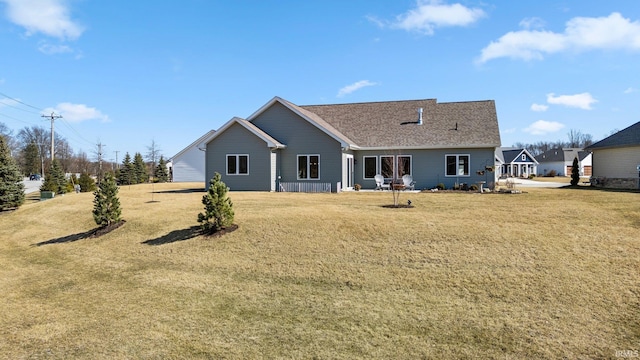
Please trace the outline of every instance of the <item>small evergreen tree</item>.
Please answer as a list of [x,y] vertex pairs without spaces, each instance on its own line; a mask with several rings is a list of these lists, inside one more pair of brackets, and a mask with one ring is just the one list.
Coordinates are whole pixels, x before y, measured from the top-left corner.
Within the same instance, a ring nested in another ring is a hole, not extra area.
[[18,207],[24,203],[25,196],[24,193],[23,177],[19,169],[14,160],[11,156],[9,148],[3,135],[0,135],[0,211]]
[[138,184],[141,183],[145,183],[149,181],[148,175],[147,168],[142,156],[139,152],[134,155],[133,168],[133,178],[135,179],[134,183]]
[[168,181],[169,174],[167,169],[166,162],[163,157],[162,155],[161,155],[157,166],[156,166],[154,174],[155,180],[157,182],[163,183]]
[[221,176],[217,171],[209,183],[209,188],[207,194],[202,197],[202,202],[205,207],[205,213],[198,213],[198,221],[201,225],[202,229],[205,233],[212,233],[217,231],[232,224],[234,217],[233,205],[231,201],[227,196],[228,189],[224,182],[221,181]]
[[571,181],[571,185],[574,186],[578,185],[580,179],[579,166],[579,162],[577,157],[575,157],[572,164]]
[[121,220],[121,210],[118,195],[118,188],[113,174],[107,173],[94,193],[94,202],[93,217],[96,224],[102,227],[108,226]]
[[23,169],[26,175],[35,174],[39,174],[41,171],[41,162],[39,158],[39,151],[37,146],[32,142],[31,142],[22,150],[22,154],[24,165]]
[[95,182],[92,177],[88,174],[86,173],[82,173],[79,178],[78,183],[80,186],[80,191],[83,192],[92,192],[96,190],[96,186]]
[[119,170],[119,176],[118,178],[121,185],[130,185],[135,182],[133,182],[133,165],[131,161],[131,158],[128,152],[125,155],[122,166]]
[[57,194],[63,194],[66,192],[67,182],[63,171],[58,160],[54,159],[51,164],[47,172],[43,183],[40,189],[42,191],[51,191]]

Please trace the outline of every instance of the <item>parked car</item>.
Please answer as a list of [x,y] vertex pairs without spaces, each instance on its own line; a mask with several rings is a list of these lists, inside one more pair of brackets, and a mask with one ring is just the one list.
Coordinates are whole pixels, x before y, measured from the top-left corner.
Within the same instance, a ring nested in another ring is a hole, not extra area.
[[32,174],[29,176],[29,180],[33,181],[35,180],[37,181],[41,179],[41,175],[39,174]]

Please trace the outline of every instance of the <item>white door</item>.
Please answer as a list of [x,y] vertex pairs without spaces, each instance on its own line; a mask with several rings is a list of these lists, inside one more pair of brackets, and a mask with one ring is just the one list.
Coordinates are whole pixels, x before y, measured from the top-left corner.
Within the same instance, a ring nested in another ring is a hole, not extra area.
[[346,155],[346,182],[345,186],[347,190],[352,190],[354,185],[354,159],[353,155]]

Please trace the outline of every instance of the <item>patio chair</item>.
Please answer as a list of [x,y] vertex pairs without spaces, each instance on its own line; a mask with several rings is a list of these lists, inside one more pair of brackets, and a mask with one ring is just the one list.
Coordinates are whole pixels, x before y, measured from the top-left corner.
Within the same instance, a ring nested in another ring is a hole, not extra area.
[[383,175],[378,174],[374,177],[376,184],[376,190],[383,190],[384,188],[389,189],[389,184],[385,184]]
[[415,183],[417,182],[413,181],[413,180],[411,175],[404,175],[402,178],[402,180],[404,184],[405,190],[415,190]]

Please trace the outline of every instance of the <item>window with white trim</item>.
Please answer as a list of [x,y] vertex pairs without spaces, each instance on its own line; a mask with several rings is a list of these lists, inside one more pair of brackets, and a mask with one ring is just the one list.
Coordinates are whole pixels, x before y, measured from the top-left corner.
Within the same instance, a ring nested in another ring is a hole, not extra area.
[[298,180],[310,180],[319,179],[319,155],[298,155],[297,158],[298,162],[297,166],[298,174]]
[[363,170],[364,178],[367,179],[373,179],[378,172],[378,157],[376,156],[364,156],[363,159],[364,168]]
[[227,175],[249,175],[249,155],[243,154],[227,154]]
[[522,158],[521,156],[522,161],[526,161],[527,159],[527,158],[526,154],[522,154]]
[[395,161],[394,156],[380,156],[380,173],[385,179],[393,178],[395,167],[394,165]]
[[460,155],[455,155],[446,155],[446,176],[469,176],[469,169],[470,157],[468,154]]
[[412,159],[410,155],[400,155],[396,157],[397,161],[397,167],[398,171],[397,178],[401,178],[405,175],[411,175],[411,169]]

